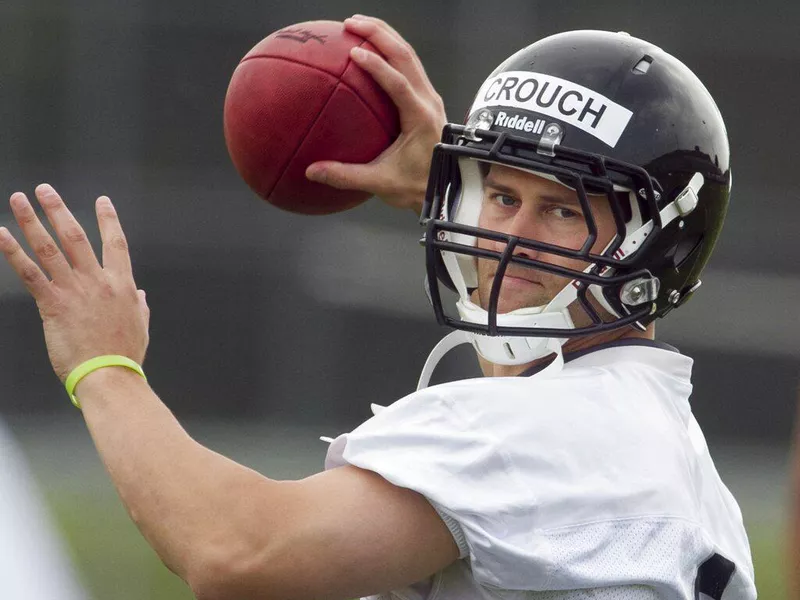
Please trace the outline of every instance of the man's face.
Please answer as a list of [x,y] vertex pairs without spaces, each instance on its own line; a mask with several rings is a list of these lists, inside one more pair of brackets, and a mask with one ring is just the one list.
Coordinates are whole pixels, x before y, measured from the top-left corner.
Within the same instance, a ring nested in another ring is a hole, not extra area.
[[[484,181],[483,198],[479,227],[576,250],[582,246],[588,235],[586,220],[576,192],[556,182],[516,169],[500,165],[492,165]],[[571,279],[535,269],[509,264],[503,279],[498,305],[498,313],[505,313],[520,308],[546,305]],[[591,252],[600,252],[612,238],[616,231],[612,212],[606,196],[588,196],[599,235]],[[487,310],[494,277],[499,263],[493,260],[478,259],[478,282],[477,299],[481,307]],[[581,271],[589,265],[584,261],[561,257],[531,249],[517,248],[513,254]],[[503,252],[506,243],[478,238],[478,247]]]

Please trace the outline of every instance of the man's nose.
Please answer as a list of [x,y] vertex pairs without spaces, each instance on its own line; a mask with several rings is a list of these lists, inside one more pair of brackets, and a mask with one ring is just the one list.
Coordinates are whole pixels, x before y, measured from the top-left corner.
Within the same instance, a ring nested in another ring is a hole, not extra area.
[[[538,241],[542,241],[540,234],[541,225],[532,210],[523,210],[518,211],[510,223],[508,229],[505,233],[523,239],[528,239]],[[539,252],[538,250],[517,245],[513,252],[514,255],[534,259],[538,257]],[[505,250],[505,243],[502,245]]]

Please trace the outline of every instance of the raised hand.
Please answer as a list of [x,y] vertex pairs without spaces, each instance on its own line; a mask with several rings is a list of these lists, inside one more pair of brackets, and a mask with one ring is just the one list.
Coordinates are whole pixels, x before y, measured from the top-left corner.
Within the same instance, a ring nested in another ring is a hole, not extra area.
[[96,213],[102,241],[102,266],[98,260],[83,229],[54,189],[45,183],[36,188],[36,196],[55,232],[63,252],[41,222],[24,193],[14,193],[9,200],[13,214],[41,267],[27,253],[6,228],[0,228],[0,251],[36,301],[43,322],[46,344],[53,368],[62,382],[77,365],[93,357],[110,354],[124,355],[141,364],[148,344],[149,310],[142,290],[138,290],[134,281],[126,239],[115,210],[109,198],[101,196],[96,203]]
[[346,29],[366,39],[381,52],[384,56],[356,47],[351,52],[352,59],[371,75],[397,106],[400,118],[401,132],[396,141],[378,157],[368,164],[347,164],[330,161],[317,162],[308,167],[306,174],[309,179],[339,188],[364,190],[378,196],[388,204],[400,208],[409,208],[419,213],[424,199],[433,147],[439,140],[446,118],[443,102],[428,78],[420,60],[413,48],[390,25],[376,18],[357,15],[344,21]]

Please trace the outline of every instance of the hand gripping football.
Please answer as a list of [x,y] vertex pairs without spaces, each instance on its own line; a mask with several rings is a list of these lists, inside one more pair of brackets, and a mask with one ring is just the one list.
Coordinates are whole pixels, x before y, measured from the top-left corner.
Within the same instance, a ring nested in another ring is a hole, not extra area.
[[274,32],[259,43],[242,58],[231,78],[224,104],[224,133],[229,154],[239,174],[257,195],[281,209],[304,214],[327,214],[349,209],[367,200],[371,196],[367,192],[340,190],[307,180],[304,172],[313,161],[328,160],[352,163],[369,163],[391,144],[399,134],[399,117],[393,102],[368,74],[350,60],[350,50],[354,45],[377,52],[369,42],[345,30],[342,23],[333,21],[311,21],[290,26]]

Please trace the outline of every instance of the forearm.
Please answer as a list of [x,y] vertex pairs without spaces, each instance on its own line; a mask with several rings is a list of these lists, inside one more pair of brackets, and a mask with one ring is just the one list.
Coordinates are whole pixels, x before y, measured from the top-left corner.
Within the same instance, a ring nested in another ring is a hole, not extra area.
[[[189,436],[144,380],[134,372],[123,368],[105,368],[90,374],[79,385],[77,391],[92,438],[127,510],[143,534],[169,568],[188,582],[211,563],[225,561],[230,554],[250,554],[262,548],[272,520],[257,513],[259,506],[281,485],[200,445]],[[253,522],[262,524],[263,528],[253,528]]]

